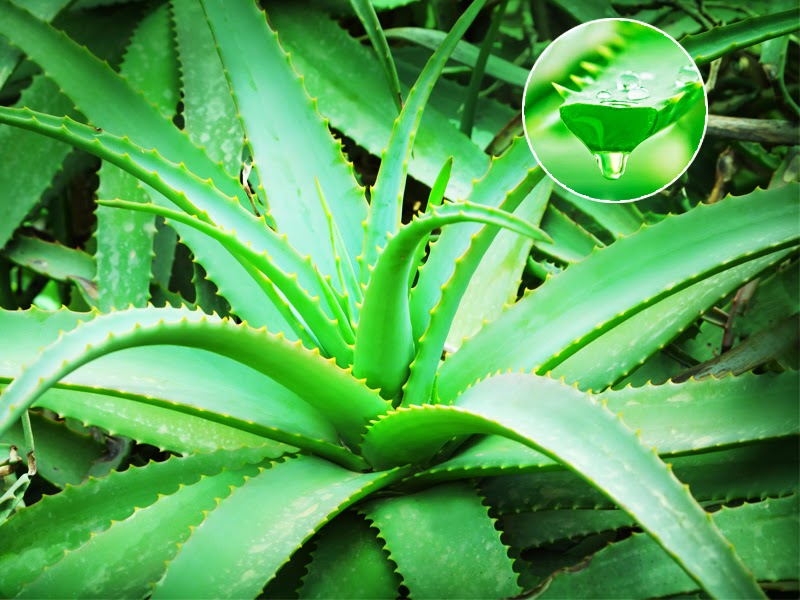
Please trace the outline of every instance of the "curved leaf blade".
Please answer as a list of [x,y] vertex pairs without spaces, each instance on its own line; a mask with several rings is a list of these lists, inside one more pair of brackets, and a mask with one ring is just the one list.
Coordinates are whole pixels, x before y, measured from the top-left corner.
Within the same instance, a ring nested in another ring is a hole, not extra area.
[[745,196],[732,197],[713,205],[700,205],[688,213],[672,217],[598,251],[537,288],[463,344],[459,351],[447,359],[439,370],[439,394],[448,401],[475,380],[499,369],[533,369],[542,374],[554,368],[590,342],[630,317],[697,282],[743,263],[797,244],[800,234],[795,225],[800,216],[800,208],[796,203],[797,185],[773,190],[758,190]]
[[435,229],[456,223],[471,221],[501,227],[535,239],[549,239],[545,233],[522,220],[500,210],[472,203],[453,203],[434,209],[419,216],[389,240],[372,271],[365,294],[357,331],[353,369],[355,376],[365,377],[370,387],[380,388],[383,396],[388,399],[394,398],[407,379],[409,364],[413,361],[414,349],[407,283],[414,264],[416,248],[427,239],[427,235]]
[[698,65],[705,64],[727,54],[800,29],[800,9],[796,8],[787,11],[756,17],[749,18],[733,24],[717,27],[709,31],[685,37],[679,41],[689,53]]
[[629,429],[608,409],[578,391],[553,381],[523,374],[497,375],[475,385],[460,396],[456,406],[431,405],[401,409],[378,420],[367,432],[363,446],[365,457],[374,465],[416,462],[432,457],[442,444],[455,436],[470,433],[489,433],[502,435],[524,444],[557,460],[600,489],[638,522],[709,594],[724,597],[763,597],[761,591],[730,545],[709,520],[707,515],[653,451],[648,450],[633,431]]
[[176,557],[168,564],[165,576],[155,587],[152,598],[179,597],[222,597],[231,598],[254,597],[298,548],[331,518],[357,500],[395,481],[403,474],[403,470],[364,474],[355,473],[314,457],[300,456],[278,464],[248,480],[215,509],[180,548]]
[[[140,346],[165,345],[188,346],[206,350],[231,358],[267,375],[296,393],[328,418],[344,439],[352,443],[357,439],[367,420],[386,411],[387,405],[376,393],[328,360],[296,343],[287,342],[281,335],[275,335],[226,320],[218,320],[202,313],[179,309],[131,309],[103,316],[84,324],[62,337],[39,356],[0,396],[0,432],[4,430],[49,388],[72,371],[98,357],[113,351]],[[308,378],[307,372],[315,372],[315,378]]]
[[370,502],[361,510],[379,533],[412,598],[504,598],[516,595],[520,591],[507,547],[503,544],[483,501],[470,486],[464,483],[455,483],[435,487],[418,493]]
[[231,3],[220,0],[203,0],[203,4],[254,157],[254,166],[266,195],[270,213],[279,231],[287,235],[291,243],[302,255],[309,254],[324,275],[334,275],[336,270],[333,258],[336,254],[329,241],[327,220],[318,200],[315,178],[319,180],[336,224],[344,239],[347,253],[343,258],[357,268],[354,258],[360,254],[363,237],[362,223],[367,215],[366,201],[356,182],[352,169],[343,159],[340,144],[334,140],[278,41],[277,34],[269,28],[265,16],[252,0]]
[[449,57],[487,0],[473,0],[470,6],[460,17],[437,50],[426,65],[408,96],[407,101],[395,123],[391,137],[383,154],[383,158],[371,196],[369,214],[366,225],[363,253],[359,258],[362,283],[366,283],[370,276],[370,269],[376,262],[379,252],[400,226],[400,213],[408,166],[408,161],[425,106],[433,88]]

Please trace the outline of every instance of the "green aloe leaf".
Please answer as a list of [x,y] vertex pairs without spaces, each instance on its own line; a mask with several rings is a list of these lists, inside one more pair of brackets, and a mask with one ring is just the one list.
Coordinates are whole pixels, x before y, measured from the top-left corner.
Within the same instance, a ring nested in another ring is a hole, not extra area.
[[717,302],[740,287],[766,269],[784,260],[792,251],[780,251],[748,262],[703,280],[649,307],[620,324],[584,347],[553,369],[551,376],[556,378],[564,377],[571,382],[577,382],[582,389],[599,390],[616,383],[647,360],[666,345]]
[[[200,177],[213,180],[211,185],[219,188],[221,194],[232,200],[227,207],[216,205],[237,223],[234,228],[243,233],[254,224],[243,220],[241,202],[247,205],[246,194],[237,181],[189,140],[186,134],[179,130],[139,93],[109,67],[70,39],[23,11],[2,0],[3,17],[0,21],[0,35],[8,36],[49,74],[94,126],[112,131],[131,133],[136,144],[146,148],[157,148],[161,156],[166,156],[177,164],[185,164],[188,170]],[[291,328],[271,304],[261,301],[262,294],[239,264],[214,243],[188,229],[179,232],[224,295],[233,305],[237,314],[253,324],[269,324],[272,329],[294,335]],[[157,178],[163,164],[159,162],[148,170]],[[256,239],[270,230],[262,223],[257,227],[261,232]],[[205,194],[188,193],[196,202]]]
[[[14,152],[8,153],[4,160],[4,167],[0,172],[0,186],[6,199],[0,203],[0,247],[5,245],[30,211],[36,206],[58,172],[70,151],[69,147],[56,140],[44,138],[33,133],[9,126],[2,126],[0,130],[0,146],[7,148],[15,148]],[[24,90],[15,106],[62,114],[74,114],[71,103],[58,89],[54,82],[41,74],[34,77],[30,86]],[[45,155],[50,160],[44,161],[39,159]]]
[[727,54],[800,29],[800,9],[794,9],[772,14],[745,19],[733,24],[716,27],[709,31],[694,35],[687,36],[680,41],[698,65],[705,64]]
[[[278,40],[276,33],[269,28],[265,16],[252,1],[231,3],[218,0],[203,0],[203,6],[209,21],[254,158],[254,167],[264,188],[270,213],[280,232],[287,235],[291,244],[303,254],[309,254],[322,273],[330,276],[336,272],[334,263],[335,249],[329,244],[328,225],[318,199],[315,178],[319,180],[336,224],[345,242],[347,254],[341,258],[356,268],[355,258],[361,253],[363,238],[362,224],[367,214],[366,201],[354,178],[352,167],[345,162],[339,145],[332,137]],[[301,155],[307,158],[301,162],[290,158]],[[249,60],[253,56],[260,56],[259,62]],[[279,119],[272,117],[278,113],[283,116]]]
[[591,202],[557,185],[554,191],[565,202],[567,206],[580,212],[603,230],[607,231],[614,240],[622,235],[629,235],[637,232],[645,221],[644,216],[637,206],[638,203],[614,203],[614,204]]
[[315,548],[298,594],[301,599],[326,598],[355,599],[374,598],[393,598],[398,595],[401,579],[389,559],[383,543],[363,517],[349,511],[339,515],[320,531],[315,541]]
[[[433,51],[440,47],[446,35],[445,33],[437,30],[409,27],[391,28],[385,31],[387,38],[411,42]],[[524,87],[528,77],[528,70],[498,56],[489,55],[485,69],[485,73],[505,83],[509,83],[520,88]],[[481,48],[462,40],[457,45],[451,57],[453,61],[472,67],[477,64]]]
[[[99,206],[95,214],[98,220],[95,236],[97,247],[95,254],[97,269],[95,280],[98,288],[98,308],[105,312],[130,305],[145,306],[149,298],[154,236],[156,232],[154,216],[142,214],[126,214]],[[162,6],[145,17],[137,27],[129,44],[119,72],[167,117],[174,116],[179,97],[177,61],[170,37],[170,18],[167,6]],[[97,193],[100,198],[119,197],[133,202],[146,203],[150,200],[147,190],[142,187],[134,176],[109,163],[104,163],[98,173],[100,181]]]
[[403,470],[363,474],[352,472],[315,457],[300,456],[278,464],[249,479],[216,508],[180,547],[178,554],[167,566],[166,574],[154,588],[153,599],[178,596],[242,598],[257,596],[259,592],[296,550],[330,519],[356,501],[396,480],[404,474]]
[[81,250],[67,247],[57,243],[48,242],[35,237],[18,235],[9,243],[3,251],[3,255],[12,262],[56,280],[66,282],[78,278],[83,280],[90,281],[94,278],[95,264],[93,257]]
[[[477,268],[472,276],[461,300],[447,336],[446,347],[448,351],[454,351],[460,347],[462,340],[475,334],[482,326],[485,321],[491,321],[498,317],[506,305],[516,301],[523,271],[533,245],[533,240],[506,230],[500,231],[480,261]],[[537,224],[553,238],[553,231],[547,231],[547,223],[541,220],[554,185],[552,179],[545,177],[514,211],[515,215],[533,224]],[[535,246],[540,249],[551,244],[546,241],[538,241]]]
[[[788,439],[762,442],[724,450],[716,450],[672,457],[668,461],[679,480],[690,487],[692,494],[698,501],[724,503],[740,500],[762,499],[790,494],[797,490],[799,458],[797,437]],[[538,471],[519,475],[512,474],[488,479],[480,489],[499,515],[509,515],[524,511],[566,508],[583,509],[615,509],[615,505],[598,490],[569,470],[542,469]]]
[[541,374],[553,369],[590,342],[628,318],[699,281],[753,259],[798,244],[798,230],[794,225],[800,217],[795,199],[797,190],[788,186],[774,190],[758,190],[745,196],[732,197],[713,205],[700,205],[688,213],[667,219],[630,237],[620,239],[548,281],[525,297],[468,341],[441,366],[439,373],[439,394],[447,401],[477,379],[500,369],[534,369]]
[[402,94],[397,72],[388,43],[372,3],[370,0],[350,0],[353,8],[364,28],[372,44],[385,75],[391,95],[397,106],[398,112],[402,111]]
[[366,225],[363,254],[359,258],[361,270],[361,282],[366,283],[371,276],[370,269],[374,266],[381,249],[385,247],[390,236],[397,232],[401,222],[402,200],[405,188],[409,159],[425,106],[433,88],[456,44],[463,36],[487,0],[473,0],[468,9],[462,14],[445,39],[426,65],[408,96],[406,103],[395,123],[390,140],[382,155],[382,162],[371,194],[369,215]]
[[412,334],[407,284],[415,256],[415,250],[433,229],[466,221],[471,221],[502,227],[535,239],[548,239],[545,233],[522,220],[500,210],[472,203],[452,203],[419,216],[390,238],[371,273],[365,294],[357,331],[353,372],[357,377],[365,377],[370,387],[380,388],[383,397],[393,399],[407,379],[409,365],[413,358],[415,349]]
[[[134,439],[179,452],[215,449],[215,439],[229,447],[249,445],[254,436],[262,436],[307,449],[336,462],[352,464],[352,455],[340,445],[337,432],[322,415],[285,387],[244,365],[216,354],[172,346],[147,346],[103,356],[67,376],[58,384],[59,390],[49,390],[37,403],[62,415],[74,417],[91,425],[102,425],[107,429]],[[60,330],[71,331],[81,319],[95,318],[96,314],[61,311],[49,313],[31,310],[0,313],[0,327],[9,343],[0,347],[0,382],[9,383],[28,362],[33,361],[45,346],[57,340]],[[237,382],[237,402],[228,402],[231,381]],[[167,428],[165,422],[172,422],[175,427]]]
[[592,253],[595,248],[605,245],[577,223],[551,204],[543,216],[541,225],[553,239],[553,244],[544,243],[537,246],[538,250],[555,260],[565,263],[570,263],[579,261]]
[[[37,361],[20,375],[0,396],[0,431],[4,431],[51,386],[79,367],[113,350],[152,345],[174,345],[200,348],[234,359],[268,376],[297,393],[300,397],[321,412],[337,429],[342,437],[350,442],[357,440],[366,420],[386,411],[387,405],[376,393],[328,360],[296,343],[287,342],[282,336],[183,309],[154,309],[150,308],[115,312],[84,324],[62,337],[39,356]],[[307,376],[310,369],[314,371],[313,385]]]
[[[637,388],[627,387],[618,391],[608,391],[593,397],[603,402],[631,428],[639,431],[645,444],[656,448],[661,456],[709,450],[767,439],[789,437],[796,434],[800,420],[797,407],[792,401],[799,391],[797,379],[790,372],[775,376],[744,375],[716,380],[711,379],[682,384],[649,385]],[[531,451],[510,440],[490,436],[430,470],[432,474],[455,470],[463,476],[473,473],[497,473],[505,468],[534,471],[554,466],[553,461],[540,453]],[[757,397],[764,399],[772,409],[752,415],[752,400]],[[424,479],[427,474],[421,473],[417,476]]]
[[193,142],[204,149],[212,160],[221,161],[226,171],[236,177],[242,167],[241,153],[244,142],[244,134],[223,68],[216,49],[215,42],[201,5],[197,3],[180,0],[172,0],[171,9],[174,16],[174,24],[180,70],[185,131]]
[[[567,570],[548,579],[534,597],[540,598],[592,597],[639,597],[653,595],[660,597],[691,593],[698,590],[697,584],[688,577],[646,536],[636,535],[625,540],[612,544],[595,554],[585,568],[578,570]],[[800,536],[797,517],[800,507],[797,494],[787,498],[767,500],[734,508],[723,507],[711,515],[715,524],[736,549],[757,580],[767,582],[795,579],[800,568],[798,540]],[[633,564],[647,565],[646,570],[630,569]],[[764,544],[763,539],[770,539],[770,544]]]
[[[294,65],[303,74],[308,92],[318,99],[318,106],[334,127],[376,156],[380,156],[390,140],[397,111],[393,102],[385,92],[385,78],[372,50],[363,45],[332,19],[319,11],[310,10],[307,2],[297,0],[290,3],[271,3],[267,9],[271,20],[280,32],[281,42],[291,54]],[[450,113],[442,113],[429,103],[425,110],[414,144],[415,151],[409,159],[409,172],[415,179],[432,186],[443,164],[450,155],[454,157],[453,173],[447,189],[447,198],[464,199],[469,194],[473,179],[481,176],[487,169],[490,160],[485,153],[460,132],[450,120]],[[418,70],[411,81],[417,79]]]
[[[435,243],[431,245],[428,259],[419,272],[419,278],[412,292],[410,301],[414,335],[417,340],[427,329],[431,318],[430,312],[441,299],[441,288],[452,276],[455,269],[455,261],[469,249],[473,236],[481,230],[480,224],[445,229]],[[540,171],[523,137],[517,137],[510,148],[501,157],[492,157],[490,169],[474,186],[466,200],[472,203],[498,207],[508,196],[521,194],[519,201],[534,187]],[[504,190],[506,194],[498,194],[496,190]]]
[[[48,22],[52,20],[58,13],[70,3],[70,0],[42,0],[35,2],[22,2],[16,0],[15,4],[29,11],[38,18]],[[4,40],[0,40],[0,89],[5,84],[11,74],[20,58],[20,52],[11,44]]]
[[149,148],[158,148],[161,153],[174,162],[184,162],[189,170],[204,178],[212,177],[216,185],[230,197],[244,198],[244,193],[237,181],[228,175],[199,148],[191,143],[185,133],[181,132],[143,96],[132,88],[125,79],[113,71],[108,64],[101,61],[63,34],[7,1],[2,0],[3,18],[0,22],[0,33],[22,49],[31,59],[41,66],[93,125],[111,131],[129,133],[136,144]]
[[[114,522],[102,532],[91,535],[83,544],[72,550],[67,550],[59,561],[45,568],[41,575],[23,587],[17,597],[22,598],[39,598],[56,596],[77,597],[83,595],[131,598],[145,595],[152,582],[159,578],[166,568],[166,563],[176,552],[178,544],[189,536],[193,528],[203,521],[216,504],[245,482],[247,476],[258,472],[254,465],[238,470],[223,470],[220,474],[201,478],[197,483],[181,487],[172,494],[160,496],[154,503],[144,508],[135,508],[128,518]],[[136,569],[135,574],[131,574],[131,557],[135,557]],[[114,551],[120,547],[127,549],[131,554]]]
[[[183,163],[175,164],[165,160],[157,151],[145,151],[126,138],[121,138],[65,118],[58,118],[25,110],[0,108],[0,121],[31,129],[38,132],[67,142],[96,155],[123,168],[162,194],[173,203],[190,215],[206,211],[215,224],[236,231],[239,241],[245,244],[249,243],[259,252],[266,251],[278,265],[285,265],[286,273],[297,274],[297,283],[312,294],[327,297],[322,290],[326,285],[308,258],[302,258],[282,237],[263,225],[262,221],[250,215],[208,181],[202,181],[188,171]],[[270,319],[266,315],[265,307],[275,306],[263,302],[261,294],[249,295],[231,291],[227,295],[235,305],[242,303],[247,318],[253,310],[252,322],[259,323]],[[192,228],[184,227],[179,231],[185,239]],[[278,327],[278,331],[290,330],[285,320],[281,319],[284,328]],[[199,235],[200,239],[207,239],[207,235]],[[232,259],[234,264],[241,269],[236,260]],[[201,244],[201,250],[210,248]],[[203,264],[208,264],[204,257]]]
[[[78,548],[91,538],[92,534],[108,529],[114,521],[122,521],[130,517],[137,508],[142,509],[158,501],[159,497],[172,495],[184,486],[191,486],[204,477],[213,477],[226,469],[235,469],[260,462],[266,458],[277,459],[283,452],[268,447],[264,449],[248,449],[199,454],[182,459],[173,457],[164,462],[147,464],[143,467],[132,467],[122,472],[115,471],[100,479],[91,479],[81,486],[70,486],[61,494],[46,496],[40,501],[22,510],[3,525],[3,552],[0,556],[1,571],[0,590],[5,597],[15,596],[25,584],[40,575],[43,569],[61,560],[65,552]],[[51,523],[51,527],[37,527],[42,522]]]
[[412,597],[417,598],[490,598],[515,596],[520,591],[507,547],[503,544],[486,507],[474,489],[464,483],[451,483],[413,494],[370,502],[361,510],[377,530]]
[[[484,226],[480,231],[472,234],[467,251],[456,260],[452,276],[439,290],[441,296],[437,304],[429,313],[430,322],[424,334],[418,338],[416,355],[409,369],[409,376],[404,388],[403,402],[407,404],[421,404],[429,401],[437,402],[434,391],[437,370],[453,320],[457,313],[461,300],[466,292],[474,274],[498,233],[496,229]],[[537,168],[528,171],[528,176],[521,184],[506,194],[501,205],[503,209],[516,211],[528,197],[533,205],[541,204],[535,185],[544,177],[543,169]],[[532,239],[549,241],[549,236],[541,233]]]
[[[205,213],[199,218],[151,204],[141,204],[117,200],[98,200],[98,204],[104,207],[128,209],[130,211],[151,213],[196,229],[219,242],[233,255],[257,269],[256,281],[261,281],[261,275],[269,279],[264,283],[268,290],[273,284],[285,295],[288,302],[303,316],[308,327],[320,342],[320,347],[330,356],[337,358],[337,363],[344,368],[352,364],[352,349],[350,344],[355,338],[342,339],[338,323],[327,318],[323,311],[318,297],[312,298],[297,284],[296,278],[282,271],[274,263],[266,252],[259,253],[241,242],[234,232],[224,230],[208,223],[208,218]],[[330,304],[339,308],[339,322],[348,321],[335,301]],[[286,314],[287,320],[292,317],[287,305]]]
[[[452,173],[453,157],[450,157],[444,164],[431,189],[425,208],[425,214],[429,213],[442,204],[446,191],[446,187]],[[415,256],[409,276],[409,289],[414,285],[419,269],[423,262],[425,256],[430,235],[425,238],[424,243],[420,242],[415,251]]]
[[364,454],[372,465],[418,463],[430,459],[443,444],[454,436],[470,433],[491,433],[503,435],[548,455],[590,482],[632,516],[700,586],[710,594],[722,597],[764,597],[761,591],[730,545],[713,525],[705,512],[655,454],[641,443],[640,438],[603,405],[557,382],[524,374],[508,374],[492,377],[473,386],[459,397],[456,406],[426,406],[401,409],[378,420],[367,432],[363,445]]
[[544,546],[593,534],[635,526],[635,520],[621,510],[564,508],[552,510],[547,509],[506,515],[502,520],[502,527],[509,544],[514,548],[525,549]]
[[[31,414],[31,425],[36,443],[35,450],[37,473],[58,487],[63,488],[68,484],[76,485],[81,483],[89,473],[94,463],[102,459],[106,451],[106,446],[87,434],[70,430],[64,423],[60,423],[36,414]],[[0,443],[17,445],[20,456],[26,456],[30,448],[26,445],[22,424],[18,423],[0,437]]]

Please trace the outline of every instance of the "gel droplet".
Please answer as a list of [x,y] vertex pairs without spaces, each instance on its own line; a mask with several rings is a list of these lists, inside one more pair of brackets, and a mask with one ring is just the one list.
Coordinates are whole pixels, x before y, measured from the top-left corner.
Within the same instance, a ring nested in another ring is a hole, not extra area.
[[622,152],[599,152],[594,155],[597,161],[601,173],[604,178],[611,180],[617,180],[624,174],[629,154]]
[[638,87],[630,90],[627,93],[627,98],[633,101],[642,100],[650,97],[650,93],[646,88],[642,87]]
[[596,98],[602,102],[603,101],[607,101],[612,99],[613,97],[611,93],[606,90],[602,90],[598,92],[597,91]]
[[640,87],[640,79],[637,73],[630,71],[625,71],[617,77],[617,88],[622,91],[628,91]]
[[676,77],[675,83],[677,87],[682,87],[686,85],[697,81],[697,74],[695,68],[689,65],[687,65],[678,70]]

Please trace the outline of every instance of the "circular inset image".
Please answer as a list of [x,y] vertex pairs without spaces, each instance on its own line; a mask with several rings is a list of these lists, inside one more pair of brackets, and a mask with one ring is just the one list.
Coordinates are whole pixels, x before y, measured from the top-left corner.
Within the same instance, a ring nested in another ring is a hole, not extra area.
[[604,19],[586,23],[569,30],[550,44],[536,62],[528,78],[523,99],[524,130],[530,147],[542,167],[560,185],[586,198],[601,201],[633,201],[655,194],[679,178],[694,158],[704,136],[707,122],[707,101],[701,75],[688,53],[671,37],[650,25],[627,19]]

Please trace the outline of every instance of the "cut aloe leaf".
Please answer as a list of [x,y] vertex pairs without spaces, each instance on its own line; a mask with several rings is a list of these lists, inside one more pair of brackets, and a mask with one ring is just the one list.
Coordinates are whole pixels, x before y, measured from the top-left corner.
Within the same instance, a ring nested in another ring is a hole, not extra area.
[[650,64],[642,58],[656,42],[663,46],[665,41],[654,39],[661,34],[639,28],[630,31],[630,41],[609,52],[608,59],[581,63],[582,73],[570,76],[576,90],[553,84],[565,100],[559,110],[561,119],[571,133],[579,139],[596,158],[602,175],[607,179],[619,179],[624,173],[628,155],[640,144],[658,132],[675,123],[699,102],[703,101],[703,85],[699,71],[689,58],[673,48],[673,52],[667,52],[665,46],[662,62]]

